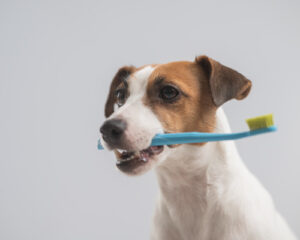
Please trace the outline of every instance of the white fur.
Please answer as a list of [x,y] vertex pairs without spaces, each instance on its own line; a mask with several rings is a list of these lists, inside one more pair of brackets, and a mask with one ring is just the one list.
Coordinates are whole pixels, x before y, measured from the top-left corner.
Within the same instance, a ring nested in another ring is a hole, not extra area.
[[[185,145],[169,150],[164,156],[165,160],[156,167],[156,171],[160,188],[160,192],[155,213],[151,239],[156,240],[241,240],[295,240],[295,237],[274,207],[271,197],[259,182],[247,169],[242,162],[233,141],[224,141],[222,142],[211,142],[201,147]],[[217,113],[217,128],[219,132],[230,132],[230,128],[223,110],[219,109]]]
[[[159,160],[156,171],[160,188],[160,192],[155,213],[151,238],[153,240],[261,240],[295,240],[295,237],[274,207],[271,197],[259,182],[247,169],[241,160],[233,141],[209,142],[201,147],[184,144],[176,148],[167,148],[158,156]],[[121,118],[127,121],[128,126],[125,133],[128,141],[129,148],[136,150],[141,150],[148,147],[155,134],[163,131],[163,127],[151,109],[142,103],[145,96],[148,79],[155,68],[147,66],[128,78],[130,96],[123,107],[117,108],[115,105],[115,112],[108,118]],[[231,132],[225,114],[220,108],[217,112],[217,132]]]

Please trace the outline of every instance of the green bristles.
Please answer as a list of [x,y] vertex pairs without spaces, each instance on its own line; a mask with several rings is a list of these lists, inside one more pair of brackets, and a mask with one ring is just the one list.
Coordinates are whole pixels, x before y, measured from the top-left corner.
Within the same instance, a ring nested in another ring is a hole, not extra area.
[[271,114],[267,114],[269,115],[265,115],[253,118],[247,119],[246,121],[251,131],[270,127],[274,125],[273,119],[273,115]]

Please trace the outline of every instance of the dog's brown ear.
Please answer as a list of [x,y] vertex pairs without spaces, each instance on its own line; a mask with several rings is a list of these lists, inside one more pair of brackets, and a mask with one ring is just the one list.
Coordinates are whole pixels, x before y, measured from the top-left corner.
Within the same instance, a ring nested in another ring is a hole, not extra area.
[[250,80],[249,80],[241,74],[234,70],[225,66],[214,60],[205,56],[200,56],[195,59],[196,63],[202,67],[207,77],[208,78],[213,100],[217,107],[221,105],[227,101],[234,98],[240,100],[245,98],[249,94],[252,84]]
[[131,66],[125,66],[121,68],[120,68],[114,77],[111,83],[109,93],[106,101],[105,108],[105,117],[109,117],[114,111],[115,94],[115,90],[121,83],[122,82],[126,81],[126,78],[134,71],[135,67]]

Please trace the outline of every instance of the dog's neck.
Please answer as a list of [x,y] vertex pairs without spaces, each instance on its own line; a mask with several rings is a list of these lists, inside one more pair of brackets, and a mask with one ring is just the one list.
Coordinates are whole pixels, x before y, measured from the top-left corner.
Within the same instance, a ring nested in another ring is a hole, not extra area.
[[[224,141],[222,142],[210,142],[202,146],[182,145],[174,149],[171,149],[166,158],[161,164],[157,166],[156,171],[161,192],[162,200],[169,206],[178,209],[188,206],[184,211],[190,216],[194,216],[187,209],[195,210],[194,204],[197,209],[202,208],[204,212],[210,199],[216,199],[222,195],[224,183],[230,181],[231,172],[239,168],[245,169],[241,161],[233,141]],[[231,131],[225,114],[222,109],[218,109],[216,116],[216,128],[215,132],[229,132]]]

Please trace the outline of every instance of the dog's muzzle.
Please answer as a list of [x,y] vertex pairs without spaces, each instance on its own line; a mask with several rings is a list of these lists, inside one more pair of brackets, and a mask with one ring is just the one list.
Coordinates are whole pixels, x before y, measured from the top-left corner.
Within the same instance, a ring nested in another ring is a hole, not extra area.
[[120,119],[112,119],[104,122],[100,129],[100,132],[102,135],[103,140],[112,148],[120,148],[122,144],[124,133],[127,127],[127,125],[125,121]]

